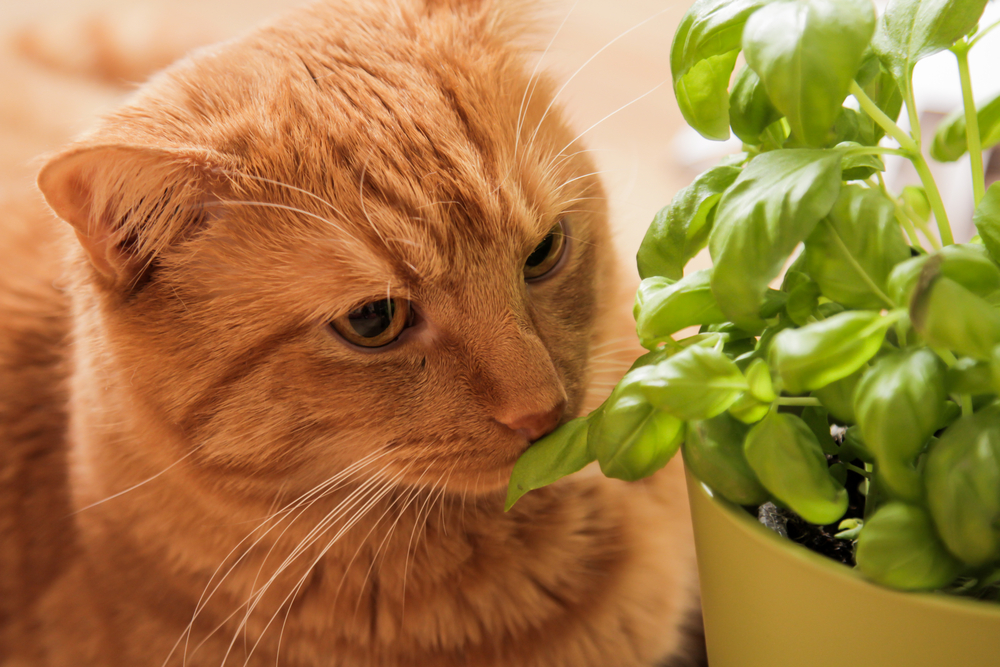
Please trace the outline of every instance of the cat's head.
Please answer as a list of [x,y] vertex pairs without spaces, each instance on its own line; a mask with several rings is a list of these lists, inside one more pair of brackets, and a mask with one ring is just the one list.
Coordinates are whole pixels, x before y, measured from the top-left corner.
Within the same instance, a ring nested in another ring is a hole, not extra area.
[[381,479],[483,491],[504,487],[513,463],[529,443],[580,411],[595,323],[603,309],[612,261],[603,194],[592,163],[562,118],[545,78],[532,77],[525,56],[511,44],[511,21],[489,2],[404,1],[319,4],[230,44],[203,51],[159,75],[83,140],[50,160],[38,181],[53,210],[74,227],[80,244],[74,288],[79,318],[78,343],[94,392],[112,386],[111,397],[163,425],[191,448],[192,462],[228,474],[306,488],[360,462]]

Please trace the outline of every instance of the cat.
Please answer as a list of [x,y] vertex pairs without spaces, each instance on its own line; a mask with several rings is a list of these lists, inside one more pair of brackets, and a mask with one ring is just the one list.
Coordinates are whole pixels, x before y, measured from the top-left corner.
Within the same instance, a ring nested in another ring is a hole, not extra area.
[[634,353],[608,228],[604,193],[590,158],[563,117],[547,79],[531,73],[523,44],[528,12],[501,0],[329,0],[300,9],[235,41],[203,49],[161,72],[77,141],[46,159],[37,184],[58,221],[37,203],[4,203],[0,262],[0,664],[56,667],[87,665],[597,666],[650,666],[683,659],[686,622],[698,619],[696,573],[682,469],[678,460],[649,480],[628,485],[589,470],[529,494],[506,513],[502,504],[513,463],[531,443],[591,406],[609,370],[620,375]]

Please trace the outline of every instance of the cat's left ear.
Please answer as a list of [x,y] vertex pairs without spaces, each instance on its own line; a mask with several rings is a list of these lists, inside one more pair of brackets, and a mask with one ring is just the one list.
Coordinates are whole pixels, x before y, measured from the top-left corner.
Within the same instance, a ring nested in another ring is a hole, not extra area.
[[75,146],[51,158],[39,173],[38,185],[50,206],[60,218],[72,225],[93,266],[101,275],[117,284],[134,284],[162,250],[182,237],[204,220],[206,203],[222,181],[222,159],[211,151],[199,149],[178,149],[116,144]]

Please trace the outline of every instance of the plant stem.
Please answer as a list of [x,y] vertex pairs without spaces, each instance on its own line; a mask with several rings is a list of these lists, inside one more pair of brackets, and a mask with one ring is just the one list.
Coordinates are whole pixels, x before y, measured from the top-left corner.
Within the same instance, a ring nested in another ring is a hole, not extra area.
[[977,114],[974,100],[968,59],[969,43],[963,40],[955,45],[952,50],[957,58],[961,83],[966,124],[966,137],[971,161],[974,201],[977,207],[985,193],[984,175],[981,140]]
[[984,29],[978,31],[969,44],[969,48],[973,47],[977,43],[990,32],[994,29],[1000,26],[1000,21],[996,21]]
[[781,406],[794,406],[817,407],[821,407],[822,405],[818,398],[810,397],[780,397],[776,399],[775,404]]
[[916,169],[924,186],[930,205],[936,219],[942,246],[955,244],[945,208],[935,181],[922,154],[918,153],[911,157],[911,161]]
[[863,468],[861,468],[850,463],[846,463],[842,462],[847,469],[855,472],[862,476],[866,479],[870,478],[871,473]]
[[844,153],[844,156],[869,155],[894,155],[909,158],[910,154],[903,150],[877,146],[859,146],[847,149]]
[[824,218],[820,223],[826,225],[832,237],[848,262],[871,291],[877,297],[885,303],[889,309],[895,309],[896,305],[878,286],[854,257],[844,241],[828,218]]
[[850,92],[858,101],[862,109],[890,136],[897,141],[902,149],[911,153],[915,153],[919,150],[917,144],[867,96],[856,82],[851,82]]
[[963,417],[967,417],[973,415],[973,407],[971,397],[969,394],[961,394],[959,397],[959,403]]
[[897,204],[895,207],[895,215],[898,221],[901,225],[909,238],[912,245],[921,249],[921,250],[925,250],[920,242],[914,223],[905,215],[903,213]]

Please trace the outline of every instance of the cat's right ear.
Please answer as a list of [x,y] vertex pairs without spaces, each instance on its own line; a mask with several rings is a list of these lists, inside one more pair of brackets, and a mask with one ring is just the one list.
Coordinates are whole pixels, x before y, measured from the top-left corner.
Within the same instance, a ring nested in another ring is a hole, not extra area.
[[206,203],[214,198],[213,193],[224,179],[220,177],[222,162],[217,155],[207,150],[162,148],[128,145],[102,144],[73,147],[51,158],[38,175],[38,186],[56,214],[74,227],[76,234],[96,271],[117,284],[134,284],[152,264],[159,252],[203,223]]

